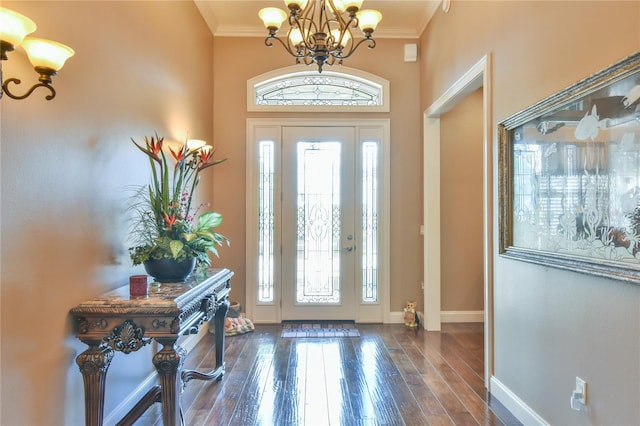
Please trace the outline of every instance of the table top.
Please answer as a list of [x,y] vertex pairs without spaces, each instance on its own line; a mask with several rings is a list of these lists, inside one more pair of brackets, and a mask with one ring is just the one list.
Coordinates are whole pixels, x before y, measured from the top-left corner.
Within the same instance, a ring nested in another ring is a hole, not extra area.
[[102,313],[117,313],[137,311],[180,310],[188,303],[206,294],[215,292],[228,288],[227,281],[233,276],[233,272],[227,269],[208,269],[205,274],[195,273],[183,283],[153,283],[149,285],[148,296],[129,296],[129,284],[120,287],[83,302],[70,310],[71,314]]

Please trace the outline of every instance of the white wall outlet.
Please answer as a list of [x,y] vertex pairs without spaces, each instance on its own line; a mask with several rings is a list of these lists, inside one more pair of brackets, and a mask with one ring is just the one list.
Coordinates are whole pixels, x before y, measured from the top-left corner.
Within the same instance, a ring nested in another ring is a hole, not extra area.
[[586,405],[587,397],[587,386],[586,382],[582,379],[576,376],[575,392],[581,395],[581,398],[578,400],[584,405]]
[[582,378],[576,377],[575,389],[572,393],[570,401],[571,408],[576,411],[580,411],[582,407],[586,406],[587,402],[587,384]]

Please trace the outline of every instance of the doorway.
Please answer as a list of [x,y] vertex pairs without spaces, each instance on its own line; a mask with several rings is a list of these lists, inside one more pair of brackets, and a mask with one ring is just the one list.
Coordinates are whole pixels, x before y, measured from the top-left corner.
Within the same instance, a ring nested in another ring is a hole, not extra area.
[[435,331],[441,330],[441,292],[440,249],[441,245],[440,224],[440,209],[436,207],[440,202],[440,116],[453,108],[459,101],[480,88],[483,90],[483,244],[484,330],[484,373],[485,384],[489,390],[494,367],[493,360],[493,298],[494,228],[495,223],[493,194],[495,184],[493,178],[494,153],[491,130],[492,126],[491,109],[491,69],[490,56],[486,55],[475,64],[424,112],[424,231],[424,262],[425,290],[424,294],[425,320],[424,328]]
[[338,119],[316,120],[294,119],[271,120],[249,119],[247,135],[247,290],[247,313],[257,323],[271,323],[286,320],[354,320],[358,322],[389,322],[389,120],[346,120]]

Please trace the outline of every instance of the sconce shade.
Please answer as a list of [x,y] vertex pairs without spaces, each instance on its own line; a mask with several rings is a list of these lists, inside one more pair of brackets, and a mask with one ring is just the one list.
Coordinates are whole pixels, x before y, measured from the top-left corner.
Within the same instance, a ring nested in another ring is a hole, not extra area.
[[27,17],[15,11],[2,7],[0,7],[0,40],[8,43],[15,47],[21,44],[25,36],[35,31],[37,27],[33,21]]
[[273,28],[277,29],[281,26],[283,21],[287,18],[287,14],[280,9],[273,7],[268,7],[260,10],[259,12],[259,16],[263,21],[266,28]]
[[67,46],[57,42],[43,39],[27,37],[23,41],[22,46],[26,51],[30,61],[34,67],[41,67],[51,69],[58,72],[63,66],[66,60],[75,54],[74,50]]
[[186,142],[187,144],[187,149],[190,151],[194,151],[199,149],[208,144],[203,140],[194,139],[190,139]]
[[357,13],[357,16],[359,20],[359,26],[363,32],[369,31],[373,32],[382,18],[382,14],[376,10],[366,9],[367,10],[362,10]]

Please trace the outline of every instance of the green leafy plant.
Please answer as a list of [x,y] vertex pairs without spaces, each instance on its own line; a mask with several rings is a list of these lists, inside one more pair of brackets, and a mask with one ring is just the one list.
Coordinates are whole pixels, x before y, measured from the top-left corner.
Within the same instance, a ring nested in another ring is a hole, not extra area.
[[217,246],[230,242],[227,238],[215,231],[222,221],[222,215],[212,211],[197,213],[205,205],[192,206],[193,196],[199,183],[201,172],[227,159],[214,160],[215,149],[208,145],[192,150],[186,142],[179,150],[168,149],[175,163],[172,168],[163,149],[164,138],[156,136],[145,138],[143,145],[132,139],[133,144],[148,157],[152,176],[151,183],[138,189],[132,198],[130,208],[133,212],[131,235],[134,246],[129,248],[130,256],[134,265],[142,264],[148,260],[170,258],[180,261],[195,258],[198,267],[205,267],[211,264],[209,253],[218,256]]

